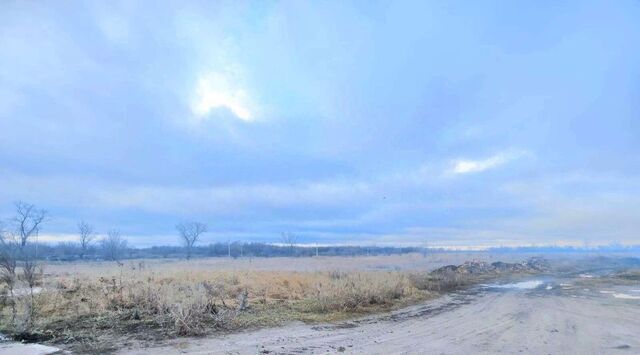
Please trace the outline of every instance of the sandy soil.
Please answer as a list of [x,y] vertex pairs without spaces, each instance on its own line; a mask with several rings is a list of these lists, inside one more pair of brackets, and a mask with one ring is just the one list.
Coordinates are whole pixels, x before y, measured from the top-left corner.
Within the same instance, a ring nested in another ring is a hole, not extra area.
[[211,338],[181,339],[168,342],[156,348],[135,348],[123,349],[122,353],[149,354],[157,353],[226,354],[264,354],[329,353],[388,354],[392,353],[415,354],[513,354],[517,353],[538,354],[587,354],[640,353],[640,300],[615,298],[614,293],[631,294],[626,290],[595,288],[574,287],[571,283],[576,280],[534,282],[536,289],[486,288],[449,295],[431,302],[392,313],[337,324],[315,325],[293,324],[288,326],[233,334]]

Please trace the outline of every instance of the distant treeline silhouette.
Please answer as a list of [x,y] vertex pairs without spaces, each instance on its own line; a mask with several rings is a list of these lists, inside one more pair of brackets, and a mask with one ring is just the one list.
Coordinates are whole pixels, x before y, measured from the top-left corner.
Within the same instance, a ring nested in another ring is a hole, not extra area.
[[[219,242],[206,245],[194,246],[191,251],[191,258],[212,257],[286,257],[337,256],[355,256],[405,254],[409,253],[424,252],[424,248],[416,247],[368,246],[330,246],[298,245],[294,246],[254,242],[237,242],[227,243]],[[90,246],[84,253],[78,243],[70,242],[61,242],[56,244],[38,244],[38,258],[56,261],[69,261],[78,260],[82,258],[86,260],[104,260],[104,252],[99,245]],[[154,246],[142,248],[128,247],[121,252],[120,259],[145,258],[185,258],[185,250],[184,246]],[[32,244],[30,248],[36,248]]]
[[[528,253],[535,254],[558,253],[583,253],[587,252],[598,253],[623,252],[640,253],[640,245],[629,246],[617,245],[600,246],[588,248],[569,246],[498,247],[475,251],[463,250],[453,250],[441,248],[374,246],[346,246],[342,245],[328,246],[300,245],[295,246],[255,242],[219,242],[206,245],[194,246],[191,252],[191,258],[214,257],[302,257],[325,256],[359,256],[394,255],[416,253],[426,255],[430,253],[454,253],[458,252],[471,253],[481,252],[502,253]],[[70,242],[62,242],[55,244],[49,244],[41,243],[37,244],[38,252],[38,259],[57,261],[92,260],[105,260],[105,255],[100,245],[90,246],[84,253],[78,243]],[[185,258],[184,246],[153,246],[142,248],[128,247],[122,251],[121,259],[148,258]],[[28,248],[36,248],[36,244],[31,244]]]

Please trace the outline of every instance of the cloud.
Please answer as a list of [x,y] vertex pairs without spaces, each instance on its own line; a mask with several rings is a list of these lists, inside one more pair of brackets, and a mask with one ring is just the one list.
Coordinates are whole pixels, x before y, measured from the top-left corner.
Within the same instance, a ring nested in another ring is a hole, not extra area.
[[210,114],[212,110],[220,108],[226,108],[236,117],[241,120],[247,122],[254,120],[255,116],[248,104],[248,97],[246,91],[237,84],[232,79],[229,74],[215,73],[199,78],[195,94],[195,99],[192,104],[191,108],[193,113],[199,118],[204,119]]
[[130,35],[130,29],[127,22],[124,18],[116,16],[108,16],[107,15],[98,17],[97,23],[104,36],[112,43],[126,43]]
[[570,239],[593,242],[597,244],[606,244],[612,241],[627,243],[637,243],[640,224],[636,211],[640,208],[640,180],[637,176],[606,173],[586,174],[577,172],[526,179],[504,185],[504,191],[511,195],[511,200],[518,200],[527,209],[527,214],[495,221],[494,227],[511,233],[524,235],[528,240],[543,240]]
[[130,186],[117,189],[107,188],[99,193],[98,200],[101,204],[118,208],[134,208],[155,213],[181,214],[198,213],[223,215],[231,213],[237,215],[254,212],[265,208],[269,209],[298,208],[302,206],[309,208],[334,208],[342,206],[352,200],[359,200],[367,198],[370,194],[370,187],[365,183],[329,182],[307,182],[309,183],[291,185],[265,184],[234,185],[226,186],[212,186],[200,188],[185,188],[161,186]]
[[[363,240],[386,234],[388,242],[422,238],[423,234],[404,232],[409,228],[423,228],[425,238],[471,244],[505,240],[530,241],[578,238],[637,240],[636,203],[623,198],[640,196],[640,188],[625,182],[640,175],[637,133],[637,79],[640,69],[632,59],[640,52],[639,45],[638,6],[590,4],[576,9],[539,7],[528,13],[529,21],[512,22],[514,9],[486,10],[486,5],[461,13],[457,7],[399,3],[364,8],[346,2],[250,4],[210,2],[168,3],[153,7],[144,1],[79,6],[59,1],[37,6],[29,2],[8,2],[0,13],[0,78],[0,220],[11,215],[12,202],[20,198],[52,211],[46,233],[74,233],[79,218],[93,222],[100,231],[116,227],[132,236],[174,234],[174,224],[182,219],[198,218],[209,223],[216,232],[267,238],[287,229],[318,240]],[[629,175],[619,180],[552,185],[573,171],[592,177],[602,171]],[[524,147],[543,159],[530,159],[508,148]],[[551,11],[559,16],[541,31],[538,25]],[[25,144],[24,137],[34,137],[38,144]]]
[[497,154],[485,159],[477,160],[460,159],[453,161],[451,172],[454,174],[462,174],[477,173],[498,167],[521,157],[527,153],[519,150],[518,152],[505,152]]

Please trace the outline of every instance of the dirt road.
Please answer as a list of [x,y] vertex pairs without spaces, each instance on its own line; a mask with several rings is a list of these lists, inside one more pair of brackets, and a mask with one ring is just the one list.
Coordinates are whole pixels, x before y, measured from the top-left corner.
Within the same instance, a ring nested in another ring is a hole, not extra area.
[[537,281],[526,286],[531,289],[504,288],[486,288],[465,294],[453,294],[427,304],[413,307],[389,314],[336,324],[315,326],[300,324],[228,335],[215,338],[185,339],[169,342],[157,348],[137,349],[125,349],[122,353],[262,354],[343,353],[376,354],[493,354],[497,353],[558,354],[585,354],[640,353],[640,300],[613,297],[614,291],[576,288],[567,283]]

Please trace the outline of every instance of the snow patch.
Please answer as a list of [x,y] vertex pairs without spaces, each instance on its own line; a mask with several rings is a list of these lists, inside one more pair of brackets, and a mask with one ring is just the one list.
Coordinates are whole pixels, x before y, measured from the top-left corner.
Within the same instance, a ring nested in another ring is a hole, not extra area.
[[614,298],[623,299],[636,299],[640,300],[640,296],[637,296],[620,293],[614,293],[613,296]]

